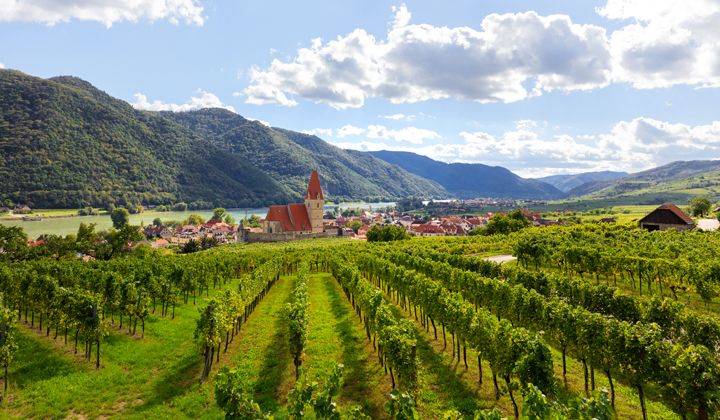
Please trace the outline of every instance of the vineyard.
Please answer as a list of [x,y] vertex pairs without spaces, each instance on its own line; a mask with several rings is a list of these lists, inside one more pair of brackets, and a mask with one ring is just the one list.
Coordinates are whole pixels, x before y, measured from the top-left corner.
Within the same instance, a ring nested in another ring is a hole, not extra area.
[[[2,417],[137,418],[413,418],[482,419],[519,418],[566,419],[659,418],[719,418],[720,409],[720,236],[710,232],[646,232],[623,226],[578,225],[524,230],[516,234],[453,238],[424,238],[372,243],[338,240],[311,240],[285,244],[233,245],[187,255],[142,254],[102,261],[42,259],[0,263],[0,359],[3,369]],[[513,254],[518,261],[501,265],[482,258],[493,254]]]

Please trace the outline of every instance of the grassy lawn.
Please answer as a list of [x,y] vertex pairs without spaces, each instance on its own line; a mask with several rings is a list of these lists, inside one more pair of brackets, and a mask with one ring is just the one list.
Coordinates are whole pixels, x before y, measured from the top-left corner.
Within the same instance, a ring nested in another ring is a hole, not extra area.
[[24,217],[25,216],[55,217],[78,216],[78,209],[33,209],[31,214],[26,215],[22,214],[15,215],[10,213],[7,213],[0,215],[0,219],[5,219],[12,220]]
[[310,298],[308,340],[305,352],[303,368],[309,377],[318,377],[321,384],[337,363],[344,364],[343,385],[338,400],[340,406],[358,405],[363,406],[365,412],[376,418],[384,416],[384,406],[391,390],[389,378],[379,364],[372,346],[367,339],[364,330],[336,281],[327,273],[320,273],[311,276],[309,283]]

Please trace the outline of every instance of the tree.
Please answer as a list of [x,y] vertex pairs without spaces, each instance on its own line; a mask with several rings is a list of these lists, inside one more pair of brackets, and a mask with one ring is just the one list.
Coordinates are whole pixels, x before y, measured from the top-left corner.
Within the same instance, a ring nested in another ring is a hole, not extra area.
[[390,226],[380,227],[379,225],[375,225],[368,231],[367,235],[367,239],[369,242],[382,241],[384,242],[409,239],[410,235],[405,231],[405,229],[399,226]]
[[230,214],[227,214],[225,217],[224,221],[226,224],[233,225],[237,222],[236,221]]
[[245,226],[246,227],[251,227],[256,228],[261,227],[260,220],[261,220],[259,216],[253,214],[248,218],[242,219],[242,221],[241,221]]
[[357,234],[360,227],[361,227],[365,224],[363,222],[358,220],[354,220],[346,224],[346,228],[347,227],[353,230],[353,232]]
[[0,261],[5,260],[16,260],[24,258],[28,251],[27,238],[22,228],[18,226],[7,226],[0,224]]
[[199,241],[194,239],[190,239],[188,242],[183,245],[182,249],[182,253],[193,253],[202,250],[202,247]]
[[162,220],[159,218],[155,218],[152,223],[153,223],[153,225],[157,227],[161,227],[163,224],[162,225]]
[[712,205],[710,201],[707,197],[697,197],[692,199],[689,203],[690,209],[692,215],[698,217],[702,217],[709,213],[711,209]]
[[197,214],[192,214],[186,219],[185,224],[192,225],[198,225],[203,224],[205,223],[205,219],[201,216]]
[[214,208],[213,214],[210,220],[213,221],[221,221],[227,216],[229,216],[225,208],[218,207],[220,208]]
[[521,210],[518,209],[508,214],[497,214],[492,217],[485,228],[477,228],[470,232],[470,235],[483,235],[506,234],[518,231],[529,226],[530,224],[529,220],[525,217]]
[[115,208],[111,213],[111,219],[113,223],[113,227],[119,230],[128,225],[129,223],[129,211],[124,208]]
[[188,205],[184,202],[178,202],[172,206],[172,210],[177,211],[186,211],[188,207]]

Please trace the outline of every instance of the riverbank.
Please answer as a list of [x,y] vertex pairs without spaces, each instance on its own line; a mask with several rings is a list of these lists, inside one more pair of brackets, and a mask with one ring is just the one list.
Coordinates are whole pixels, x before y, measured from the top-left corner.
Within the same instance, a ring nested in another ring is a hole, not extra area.
[[[44,234],[63,236],[76,233],[81,223],[89,224],[94,223],[97,231],[109,229],[113,224],[108,212],[100,215],[86,216],[79,216],[76,209],[36,209],[31,214],[23,215],[13,215],[9,218],[0,217],[0,224],[11,226],[21,226],[30,239],[34,239]],[[186,220],[190,214],[197,214],[208,220],[214,214],[212,209],[196,210],[162,212],[150,210],[137,214],[130,215],[130,225],[151,225],[154,219],[159,218],[164,222]],[[342,210],[352,208],[360,208],[369,210],[391,206],[395,204],[390,202],[376,203],[369,203],[353,202],[351,203],[333,203],[325,205],[325,211],[331,211],[338,206]],[[267,213],[268,207],[256,208],[230,209],[226,211],[238,222],[242,219],[254,215],[264,218]],[[22,217],[35,217],[40,216],[43,220],[35,221],[23,221]]]

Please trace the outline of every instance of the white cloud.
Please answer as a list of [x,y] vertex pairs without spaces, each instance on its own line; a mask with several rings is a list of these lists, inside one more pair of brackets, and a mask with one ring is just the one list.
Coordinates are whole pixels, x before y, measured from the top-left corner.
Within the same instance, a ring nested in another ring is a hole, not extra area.
[[0,69],[5,69],[6,67],[1,61],[0,64]]
[[[422,144],[427,140],[438,140],[442,139],[439,133],[431,130],[419,128],[411,126],[398,129],[391,129],[383,125],[369,125],[365,128],[354,126],[349,123],[337,129],[318,128],[302,131],[307,134],[322,136],[335,139],[356,138],[365,138],[375,140],[387,140],[395,142],[402,142],[414,144]],[[379,144],[377,141],[372,143]]]
[[267,69],[252,68],[250,76],[250,84],[244,91],[247,103],[256,104],[274,103],[286,106],[296,106],[295,96],[341,109],[362,107],[368,97],[383,97],[394,103],[408,103],[445,98],[463,99],[481,102],[513,102],[554,90],[566,91],[590,89],[607,85],[610,75],[610,55],[605,29],[597,26],[575,24],[565,15],[540,16],[533,12],[485,16],[479,29],[464,27],[439,27],[427,24],[410,24],[410,13],[404,5],[394,9],[395,15],[385,39],[377,39],[363,29],[356,29],[347,35],[325,42],[319,39],[312,40],[310,47],[299,49],[293,60],[283,61],[275,58]]
[[118,22],[125,21],[135,22],[142,20],[152,21],[161,20],[167,20],[174,24],[184,23],[202,26],[204,22],[203,8],[198,0],[134,0],[130,1],[120,0],[0,0],[0,21],[16,21],[45,23],[51,25],[72,20],[94,21],[99,22],[109,27]]
[[137,109],[151,111],[163,111],[182,112],[196,110],[206,108],[222,108],[236,113],[234,107],[224,104],[215,94],[201,90],[197,90],[197,96],[192,96],[189,102],[182,104],[166,103],[159,100],[149,101],[145,94],[139,93],[134,94],[136,101],[130,104]]
[[680,160],[712,159],[720,157],[720,121],[696,126],[665,122],[649,118],[641,117],[628,121],[617,122],[608,132],[594,135],[544,135],[542,130],[519,128],[496,135],[480,131],[458,133],[462,141],[453,143],[425,145],[388,143],[368,141],[354,142],[333,142],[340,147],[367,151],[384,150],[409,151],[447,162],[464,162],[503,166],[523,176],[542,176],[560,173],[573,173],[598,170],[620,170],[634,172]]
[[620,20],[632,20],[629,24],[613,32],[610,39],[611,44],[613,68],[613,80],[620,82],[627,82],[638,88],[655,88],[668,87],[678,84],[684,84],[705,87],[720,87],[720,0],[687,0],[680,2],[669,0],[608,0],[604,7],[598,9],[599,14],[609,19]]
[[332,137],[333,130],[329,128],[313,128],[315,129],[305,130],[301,131],[305,134],[313,135],[319,137]]
[[426,140],[437,140],[443,138],[436,132],[431,130],[414,127],[407,127],[397,130],[389,129],[382,125],[369,125],[367,131],[367,137],[371,139],[392,140],[399,142],[406,142],[416,144],[421,144]]
[[[258,122],[264,125],[264,126],[271,127],[271,124],[267,121],[259,119],[257,119],[249,117],[246,117],[244,118],[250,121]],[[228,109],[232,111],[233,112],[235,112],[233,107],[228,107],[225,109]]]
[[348,137],[349,136],[353,137],[361,135],[365,133],[365,129],[348,124],[347,124],[336,130],[336,136],[340,138]]
[[401,113],[395,113],[397,114],[385,115],[380,115],[379,117],[390,120],[397,121],[412,121],[416,119],[416,116],[412,114],[408,115]]

